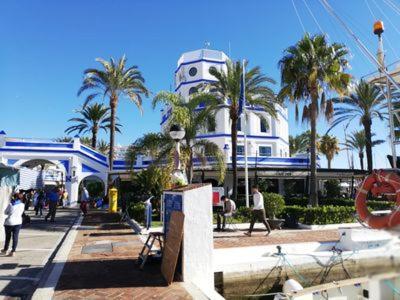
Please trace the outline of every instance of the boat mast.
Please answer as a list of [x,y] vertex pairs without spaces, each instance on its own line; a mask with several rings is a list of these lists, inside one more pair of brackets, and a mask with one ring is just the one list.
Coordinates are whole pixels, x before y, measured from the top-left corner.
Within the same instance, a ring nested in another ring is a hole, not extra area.
[[[387,100],[388,111],[389,117],[390,139],[390,143],[392,155],[392,165],[395,170],[397,167],[396,141],[395,137],[394,124],[394,115],[396,112],[393,108],[392,101],[391,88],[389,78],[385,75],[386,87],[386,91],[385,96]],[[384,31],[383,21],[375,21],[373,29],[374,34],[378,36],[378,43],[377,60],[380,65],[378,69],[381,75],[387,72],[385,64],[385,57],[383,47],[383,43],[382,34]]]

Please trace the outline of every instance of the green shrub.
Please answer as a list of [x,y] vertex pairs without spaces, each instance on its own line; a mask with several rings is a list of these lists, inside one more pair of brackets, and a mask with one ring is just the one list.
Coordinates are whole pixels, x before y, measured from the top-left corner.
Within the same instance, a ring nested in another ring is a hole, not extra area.
[[145,219],[145,205],[143,202],[140,202],[136,203],[131,203],[128,208],[128,212],[131,218],[140,223],[144,223]]
[[[342,206],[355,207],[355,200],[351,199],[341,198],[333,199],[335,198],[326,198],[324,199],[319,199],[319,206]],[[386,201],[370,200],[367,201],[367,205],[370,209],[375,210],[385,210],[390,209],[394,207],[394,202]],[[285,200],[286,206],[307,206],[309,202],[308,198],[293,198]]]
[[283,211],[282,216],[286,215],[290,215],[297,219],[301,223],[309,225],[322,225],[327,224],[350,223],[355,221],[354,216],[355,212],[355,208],[348,206],[327,206],[311,207],[311,208],[299,206],[286,206]]
[[245,223],[250,222],[252,214],[252,212],[251,208],[248,208],[244,206],[240,206],[242,207],[238,207],[236,212],[235,219],[239,222]]
[[279,194],[275,193],[263,193],[265,210],[268,215],[270,218],[274,218],[282,212],[285,206],[285,202],[283,197]]
[[339,180],[333,179],[329,180],[327,180],[324,184],[327,196],[332,198],[336,198],[340,196],[341,189]]

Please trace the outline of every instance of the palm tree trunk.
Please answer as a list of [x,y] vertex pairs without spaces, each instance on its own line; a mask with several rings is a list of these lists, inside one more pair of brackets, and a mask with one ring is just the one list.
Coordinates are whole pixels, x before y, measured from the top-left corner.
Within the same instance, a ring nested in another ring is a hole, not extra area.
[[328,169],[331,169],[331,159],[327,159],[328,165]]
[[92,129],[92,134],[91,145],[93,149],[96,149],[97,143],[97,130],[98,130],[96,126],[95,125]]
[[312,206],[318,206],[317,182],[316,157],[316,139],[317,133],[316,128],[317,110],[317,106],[316,102],[318,101],[318,97],[314,96],[312,100],[310,114],[311,136],[310,154],[311,158],[310,167],[311,168],[310,173],[310,201]]
[[370,119],[363,121],[364,131],[365,129],[366,144],[366,148],[367,164],[367,168],[369,173],[371,173],[373,169],[373,165],[372,148],[372,137],[371,128],[372,122]]
[[118,99],[116,95],[112,95],[110,99],[110,108],[111,112],[110,115],[111,119],[110,130],[110,140],[109,159],[109,166],[111,172],[113,168],[114,149],[115,137],[116,112],[117,103]]
[[359,154],[360,166],[361,170],[364,170],[364,167],[363,154],[361,151]]
[[234,201],[237,201],[237,185],[238,181],[237,174],[237,122],[238,120],[236,116],[231,116],[231,131],[232,151],[232,175],[233,179],[232,184],[232,188],[233,192],[232,197]]

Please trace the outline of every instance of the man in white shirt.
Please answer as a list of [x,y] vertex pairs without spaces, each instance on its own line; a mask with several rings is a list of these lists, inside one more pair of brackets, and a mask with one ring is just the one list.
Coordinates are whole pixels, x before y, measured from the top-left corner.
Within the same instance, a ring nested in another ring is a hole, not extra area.
[[236,210],[236,205],[234,201],[223,195],[221,198],[221,200],[223,203],[224,207],[223,211],[218,212],[217,215],[217,231],[221,231],[221,216],[223,220],[222,225],[222,231],[225,231],[226,219],[228,217],[232,217],[233,214]]
[[253,186],[252,188],[253,200],[254,203],[252,211],[252,217],[250,225],[249,231],[244,234],[250,237],[253,230],[254,225],[256,221],[262,222],[266,227],[268,232],[267,236],[271,233],[271,229],[266,218],[266,212],[265,214],[263,195],[259,192],[258,187],[259,186]]

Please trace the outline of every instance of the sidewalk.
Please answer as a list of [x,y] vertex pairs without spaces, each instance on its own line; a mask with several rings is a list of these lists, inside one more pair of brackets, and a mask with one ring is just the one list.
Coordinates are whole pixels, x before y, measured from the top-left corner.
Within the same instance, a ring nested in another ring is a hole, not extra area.
[[[31,216],[31,224],[21,229],[20,233],[18,249],[15,257],[0,256],[0,296],[26,298],[30,296],[36,288],[39,281],[44,273],[42,273],[49,259],[78,215],[77,209],[57,209],[56,223],[48,223],[44,222],[43,217],[36,217],[31,210],[26,213]],[[3,247],[3,240],[1,246]]]
[[142,300],[149,299],[192,299],[180,282],[175,282],[170,286],[166,286],[160,272],[160,264],[148,263],[142,272],[135,263],[143,244],[139,237],[133,234],[131,227],[118,223],[119,215],[96,211],[92,211],[83,220],[62,273],[55,290],[54,299],[138,299]]

